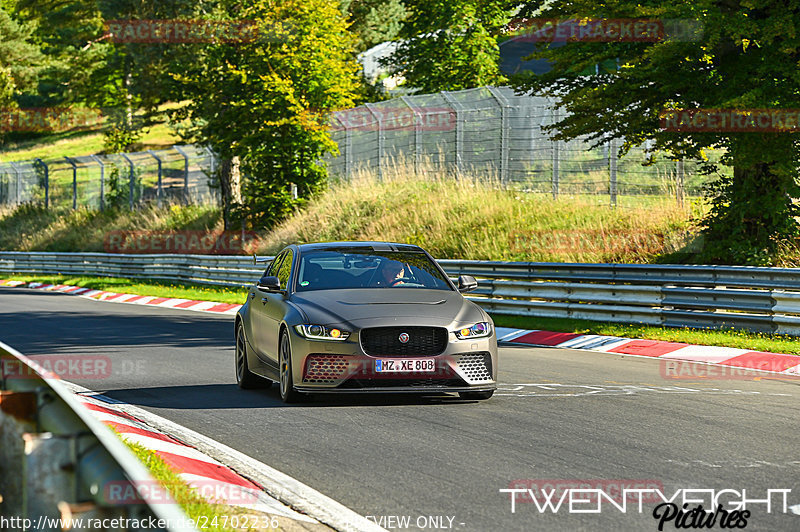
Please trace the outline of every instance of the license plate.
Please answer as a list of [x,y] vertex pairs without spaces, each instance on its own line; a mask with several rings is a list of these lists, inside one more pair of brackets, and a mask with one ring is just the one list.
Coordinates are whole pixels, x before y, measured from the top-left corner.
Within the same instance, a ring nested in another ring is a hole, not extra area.
[[425,358],[421,359],[377,359],[375,368],[377,373],[392,373],[415,372],[434,372],[436,364],[434,359],[430,358]]

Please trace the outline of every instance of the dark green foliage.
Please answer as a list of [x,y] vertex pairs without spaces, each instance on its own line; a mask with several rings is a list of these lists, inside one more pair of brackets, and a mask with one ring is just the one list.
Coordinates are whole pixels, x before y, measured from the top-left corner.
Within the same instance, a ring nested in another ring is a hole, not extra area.
[[[798,198],[798,132],[750,133],[720,131],[689,133],[666,131],[660,125],[661,112],[678,109],[795,109],[800,108],[800,5],[778,0],[733,0],[663,1],[598,3],[591,0],[526,2],[524,12],[551,19],[587,18],[592,19],[638,18],[693,21],[701,31],[692,38],[670,38],[656,42],[569,42],[561,47],[541,50],[533,56],[554,61],[554,68],[547,74],[516,79],[518,90],[543,92],[557,98],[569,113],[552,131],[558,140],[587,135],[599,145],[610,138],[625,138],[621,153],[650,139],[654,149],[680,157],[702,157],[704,149],[712,147],[727,150],[721,161],[734,167],[733,176],[723,177],[708,192],[713,207],[704,222],[704,249],[697,260],[717,263],[764,264],[773,262],[781,247],[798,235],[797,209],[791,198]],[[619,67],[596,76],[575,76],[576,71],[610,61],[616,62]]]
[[400,32],[404,20],[407,14],[406,10],[401,0],[342,0],[342,9],[348,15],[349,31],[355,35],[355,52],[362,52],[378,44],[396,39]]
[[395,73],[404,76],[406,86],[417,89],[424,93],[445,90],[459,90],[488,85],[502,84],[505,80],[499,69],[499,51],[497,36],[510,18],[516,3],[505,0],[407,0],[405,3],[408,15],[400,35],[403,40],[387,64],[393,67]]

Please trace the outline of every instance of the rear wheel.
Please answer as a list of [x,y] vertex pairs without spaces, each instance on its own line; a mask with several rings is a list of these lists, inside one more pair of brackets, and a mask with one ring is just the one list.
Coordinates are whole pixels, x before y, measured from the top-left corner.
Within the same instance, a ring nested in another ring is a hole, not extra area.
[[301,398],[301,394],[294,389],[293,382],[292,371],[291,348],[288,334],[285,330],[281,333],[279,353],[280,375],[280,392],[282,400],[286,403],[298,402]]
[[237,325],[236,332],[236,353],[235,358],[237,383],[240,388],[245,389],[267,388],[271,386],[272,382],[253,373],[249,370],[247,362],[247,345],[244,333],[243,326],[241,322]]
[[459,397],[463,399],[472,400],[485,400],[491,398],[495,390],[489,390],[487,391],[463,392],[459,392]]

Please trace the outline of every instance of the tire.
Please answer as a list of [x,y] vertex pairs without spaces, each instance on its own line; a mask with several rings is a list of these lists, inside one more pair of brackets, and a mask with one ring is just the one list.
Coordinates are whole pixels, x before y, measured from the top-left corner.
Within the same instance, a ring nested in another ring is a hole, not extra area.
[[463,392],[458,392],[460,398],[470,400],[486,400],[492,397],[494,390],[487,391]]
[[269,388],[273,382],[263,378],[251,372],[248,367],[247,360],[247,343],[241,322],[237,325],[235,338],[236,344],[235,348],[236,350],[235,359],[237,384],[242,389],[259,389]]
[[280,393],[282,400],[286,403],[292,403],[299,402],[301,398],[301,394],[294,389],[292,371],[291,348],[288,334],[285,330],[281,333],[279,345],[280,388]]

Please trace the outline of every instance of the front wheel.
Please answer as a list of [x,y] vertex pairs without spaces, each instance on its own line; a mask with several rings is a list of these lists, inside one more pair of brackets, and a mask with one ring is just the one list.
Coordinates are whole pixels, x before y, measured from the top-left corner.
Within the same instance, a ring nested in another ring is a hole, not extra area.
[[280,361],[280,393],[282,400],[286,403],[292,403],[300,400],[300,393],[295,390],[293,384],[292,370],[291,349],[288,333],[285,330],[281,333],[279,355]]
[[489,390],[487,391],[463,392],[459,392],[459,397],[463,399],[472,400],[485,400],[491,398],[495,390]]
[[247,350],[246,339],[244,333],[243,326],[240,322],[236,329],[236,356],[235,360],[236,366],[236,377],[238,386],[243,389],[269,388],[272,382],[253,373],[249,369],[247,362]]

